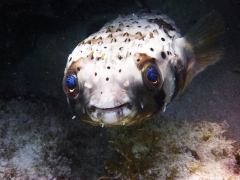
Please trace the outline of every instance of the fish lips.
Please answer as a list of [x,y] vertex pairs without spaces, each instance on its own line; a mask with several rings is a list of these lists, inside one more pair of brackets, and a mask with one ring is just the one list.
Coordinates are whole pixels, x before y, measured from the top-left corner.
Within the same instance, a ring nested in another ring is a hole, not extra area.
[[103,108],[88,104],[86,107],[86,110],[88,114],[92,121],[105,124],[113,125],[117,124],[121,124],[125,125],[126,121],[125,120],[126,118],[134,114],[132,110],[133,110],[134,104],[130,102],[126,102],[114,107]]

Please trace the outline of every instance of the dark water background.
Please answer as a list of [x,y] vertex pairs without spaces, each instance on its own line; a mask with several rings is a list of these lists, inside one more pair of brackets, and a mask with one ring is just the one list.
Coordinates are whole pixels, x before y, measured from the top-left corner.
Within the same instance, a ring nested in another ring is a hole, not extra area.
[[[1,1],[0,6],[0,47],[1,91],[12,91],[15,93],[36,93],[43,92],[57,97],[63,99],[61,84],[64,69],[67,57],[78,43],[88,35],[98,30],[104,23],[115,18],[119,15],[125,13],[131,13],[138,10],[138,7],[134,0],[123,0],[119,1],[105,0],[65,0],[57,2],[52,0],[34,1],[23,1],[17,0],[13,1]],[[239,19],[238,17],[239,1],[235,0],[213,1],[193,1],[187,0],[183,1],[165,0],[159,1],[149,0],[148,2],[150,7],[155,10],[159,10],[173,18],[180,29],[183,35],[202,17],[209,12],[214,10],[222,16],[226,24],[226,32],[223,43],[226,50],[226,55],[231,54],[239,49]],[[232,60],[228,60],[227,64],[239,63],[236,57]]]
[[[48,116],[60,118],[71,118],[71,113],[68,107],[62,88],[62,84],[63,73],[68,55],[72,52],[76,45],[90,34],[98,30],[103,25],[110,20],[114,19],[119,15],[125,13],[132,13],[138,10],[138,7],[134,0],[64,0],[60,1],[48,0],[37,1],[7,0],[0,1],[0,100],[1,98],[0,110],[5,112],[7,108],[12,109],[8,103],[11,99],[21,99],[26,102],[30,102],[39,103],[40,110],[30,108],[23,112],[34,112],[34,116],[41,117]],[[173,18],[180,29],[183,35],[202,17],[209,12],[214,10],[222,16],[225,22],[226,31],[223,38],[223,45],[225,49],[225,55],[221,61],[215,65],[209,68],[194,79],[186,90],[182,102],[175,101],[171,103],[163,115],[172,119],[179,120],[208,120],[214,122],[221,122],[226,120],[230,126],[230,136],[236,139],[240,142],[240,44],[240,1],[234,0],[225,0],[221,1],[217,0],[201,0],[197,1],[187,0],[180,1],[172,0],[148,0],[149,5],[152,9],[159,10]],[[92,173],[98,174],[97,170],[102,171],[104,159],[109,155],[109,151],[104,148],[107,146],[107,136],[105,130],[82,123],[80,129],[72,130],[68,140],[74,142],[77,148],[85,147],[92,152],[82,151],[81,153],[86,157],[78,160],[79,166],[86,166],[86,172],[81,174],[83,178]],[[94,170],[90,168],[99,164],[103,164]],[[47,107],[51,113],[47,113],[43,111]],[[73,159],[78,157],[68,154]],[[66,114],[60,115],[59,111]],[[68,150],[63,148],[63,153]],[[0,116],[1,120],[5,118]]]
[[[119,1],[105,0],[65,0],[57,2],[52,0],[36,1],[16,1],[1,1],[0,6],[0,87],[1,96],[24,95],[31,97],[47,95],[49,97],[56,98],[58,102],[67,106],[64,94],[62,90],[62,79],[67,57],[79,42],[86,38],[90,34],[100,29],[102,25],[111,20],[124,13],[131,13],[140,10],[134,0],[123,0]],[[185,91],[185,97],[181,103],[174,102],[168,107],[166,115],[172,118],[192,120],[193,119],[206,119],[212,121],[221,121],[226,120],[237,123],[239,118],[240,94],[239,72],[240,64],[239,55],[240,43],[240,23],[239,12],[240,2],[236,0],[224,0],[220,2],[216,0],[209,1],[205,0],[196,1],[186,0],[182,1],[166,0],[149,0],[148,3],[152,9],[158,10],[174,19],[182,34],[186,34],[189,29],[202,17],[210,12],[215,11],[223,17],[226,30],[222,42],[225,51],[225,55],[220,62],[212,66],[195,78]],[[239,136],[233,136],[239,140]]]

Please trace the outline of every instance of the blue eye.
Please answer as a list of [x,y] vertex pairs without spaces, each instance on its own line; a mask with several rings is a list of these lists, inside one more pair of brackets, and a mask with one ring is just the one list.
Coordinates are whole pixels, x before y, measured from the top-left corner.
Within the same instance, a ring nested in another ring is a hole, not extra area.
[[144,64],[142,70],[142,79],[144,84],[148,89],[152,91],[160,89],[163,83],[162,75],[160,71],[158,66],[154,63],[150,62],[148,62]]
[[69,76],[66,80],[66,86],[71,90],[75,89],[76,85],[76,81],[74,76]]
[[153,83],[157,81],[158,79],[158,74],[153,68],[149,67],[146,71],[146,75],[148,80]]
[[64,91],[68,98],[76,98],[79,94],[79,87],[77,74],[72,70],[68,70],[65,75],[63,79],[62,86]]

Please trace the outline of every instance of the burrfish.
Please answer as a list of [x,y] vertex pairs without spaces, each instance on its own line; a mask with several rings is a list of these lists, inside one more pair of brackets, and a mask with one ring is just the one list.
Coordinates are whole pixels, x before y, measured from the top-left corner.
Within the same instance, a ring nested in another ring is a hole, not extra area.
[[98,31],[79,43],[72,53],[68,57],[62,85],[69,104],[76,117],[94,125],[107,126],[126,125],[130,125],[143,122],[151,118],[160,112],[165,110],[167,105],[177,96],[181,97],[183,91],[192,79],[196,75],[210,65],[214,64],[222,57],[224,52],[221,46],[220,37],[224,30],[224,24],[221,16],[214,12],[208,14],[204,17],[184,36],[180,35],[180,30],[176,27],[175,22],[166,15],[156,12],[141,12],[132,14],[119,16],[118,18],[106,24]]

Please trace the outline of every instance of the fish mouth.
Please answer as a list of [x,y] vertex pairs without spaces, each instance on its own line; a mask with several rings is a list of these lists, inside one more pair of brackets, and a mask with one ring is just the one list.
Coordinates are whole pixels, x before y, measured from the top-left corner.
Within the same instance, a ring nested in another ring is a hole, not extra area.
[[123,123],[122,124],[124,125],[125,123],[125,119],[132,113],[133,103],[127,102],[117,106],[104,108],[93,105],[87,106],[86,110],[88,114],[92,121],[104,124],[114,125]]
[[105,112],[118,111],[118,110],[126,107],[130,109],[131,109],[132,105],[128,102],[123,104],[122,104],[118,106],[109,108],[100,108],[93,106],[91,107],[96,109],[97,109],[97,110]]

